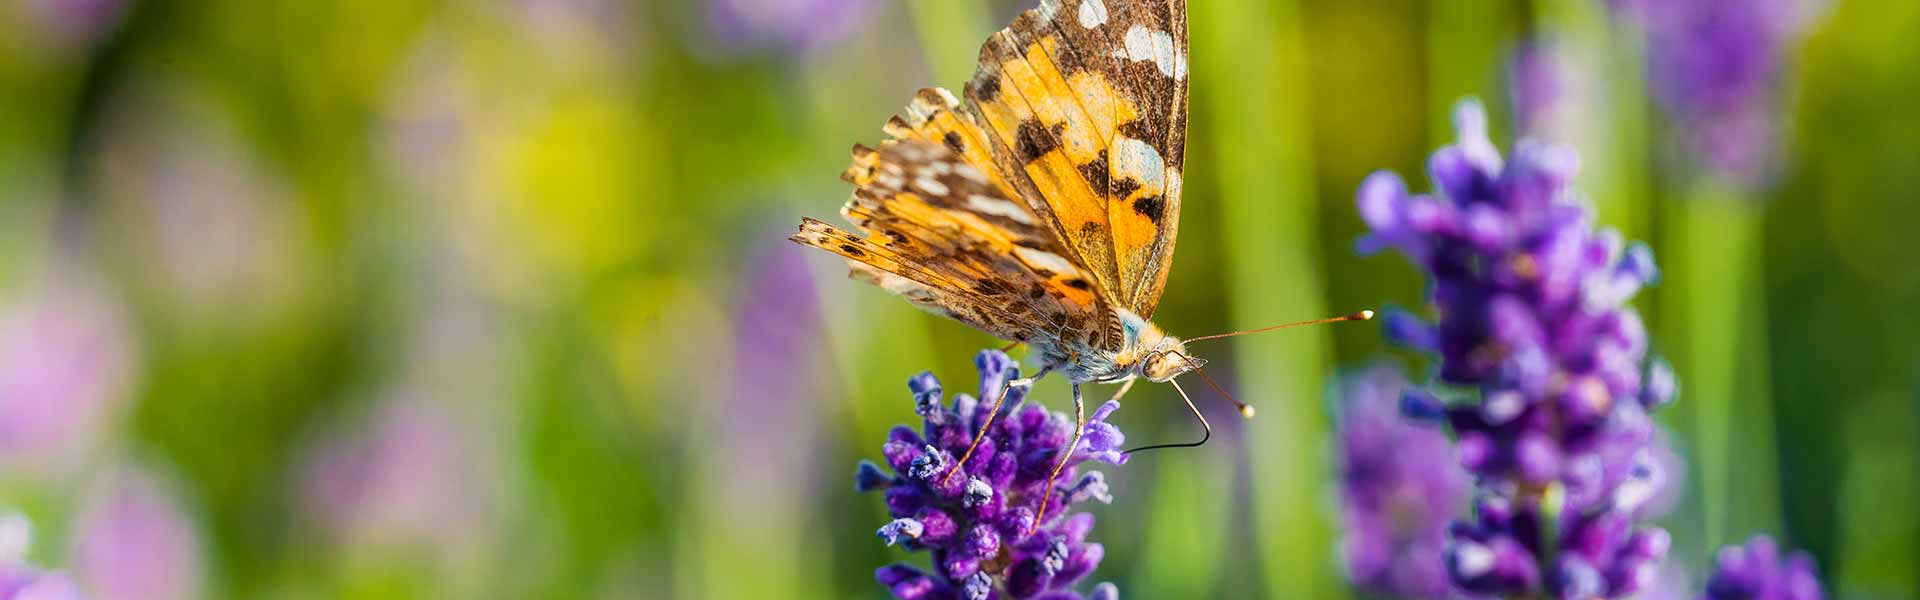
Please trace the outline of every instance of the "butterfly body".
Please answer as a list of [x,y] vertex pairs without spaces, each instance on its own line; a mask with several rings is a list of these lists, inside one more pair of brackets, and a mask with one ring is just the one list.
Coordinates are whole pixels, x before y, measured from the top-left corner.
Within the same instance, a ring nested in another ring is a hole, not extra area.
[[[1185,363],[1167,358],[1176,353],[1185,355],[1184,344],[1177,338],[1164,333],[1152,323],[1125,309],[1115,309],[1113,317],[1121,326],[1121,343],[1117,348],[1097,347],[1081,341],[1046,338],[1024,341],[1032,347],[1042,370],[1057,373],[1073,383],[1118,383],[1137,377],[1157,382],[1164,382],[1192,368]],[[1198,363],[1198,359],[1189,358],[1189,362]]]

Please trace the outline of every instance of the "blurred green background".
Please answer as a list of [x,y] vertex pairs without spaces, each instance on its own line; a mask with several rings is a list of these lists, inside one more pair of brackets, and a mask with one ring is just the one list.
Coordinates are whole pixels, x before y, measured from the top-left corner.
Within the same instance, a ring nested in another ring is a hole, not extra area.
[[[872,537],[885,517],[879,498],[852,492],[853,463],[876,456],[886,428],[913,416],[904,379],[924,368],[967,388],[973,351],[999,343],[845,278],[838,262],[783,241],[801,214],[831,218],[849,191],[837,178],[853,142],[877,142],[880,124],[923,85],[961,86],[983,38],[1023,7],[1006,0],[402,0],[282,1],[7,0],[0,12],[0,344],[0,504],[35,521],[34,562],[69,567],[101,598],[883,598],[871,569],[905,556]],[[1780,117],[1788,140],[1779,180],[1753,190],[1722,187],[1666,165],[1666,127],[1642,86],[1638,38],[1584,0],[1499,1],[1193,0],[1191,8],[1192,112],[1182,242],[1157,322],[1186,337],[1383,305],[1419,306],[1423,278],[1398,258],[1356,258],[1353,189],[1368,172],[1389,167],[1419,181],[1427,153],[1452,137],[1446,110],[1463,95],[1487,100],[1501,141],[1513,133],[1504,66],[1521,39],[1551,35],[1589,53],[1595,101],[1580,114],[1583,182],[1606,223],[1653,245],[1667,278],[1640,306],[1683,381],[1682,400],[1661,415],[1687,465],[1679,505],[1664,521],[1678,539],[1671,563],[1699,574],[1714,547],[1766,531],[1816,555],[1835,598],[1920,597],[1920,284],[1913,232],[1920,223],[1920,2],[1838,1],[1793,48]],[[1203,449],[1147,455],[1110,474],[1116,502],[1095,508],[1108,558],[1093,578],[1118,582],[1127,597],[1341,598],[1327,377],[1387,351],[1373,325],[1346,325],[1243,338],[1204,350],[1261,418],[1243,423],[1210,398],[1222,434]],[[1196,433],[1164,386],[1137,388],[1115,420],[1135,440],[1181,440]],[[1064,410],[1065,384],[1045,381],[1035,397]]]

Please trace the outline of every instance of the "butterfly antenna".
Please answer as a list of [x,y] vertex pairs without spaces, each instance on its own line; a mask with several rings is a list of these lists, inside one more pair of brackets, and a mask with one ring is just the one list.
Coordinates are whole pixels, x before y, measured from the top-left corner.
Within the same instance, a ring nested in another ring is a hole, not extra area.
[[1182,353],[1178,352],[1172,352],[1173,355],[1178,357],[1192,367],[1192,371],[1200,376],[1212,389],[1235,405],[1239,413],[1246,419],[1252,419],[1255,415],[1255,409],[1251,406],[1240,401],[1228,392],[1205,372],[1201,365],[1192,360]]
[[1231,337],[1297,327],[1348,321],[1362,321],[1372,319],[1375,313],[1371,310],[1363,310],[1343,316],[1303,321],[1259,328],[1204,336],[1187,339],[1183,342],[1189,344],[1199,341]]
[[1152,445],[1125,450],[1124,453],[1129,454],[1150,450],[1172,448],[1197,447],[1203,445],[1211,438],[1211,428],[1207,420],[1177,381],[1169,380],[1181,397],[1190,411],[1202,425],[1204,433],[1202,438],[1195,442],[1160,444]]

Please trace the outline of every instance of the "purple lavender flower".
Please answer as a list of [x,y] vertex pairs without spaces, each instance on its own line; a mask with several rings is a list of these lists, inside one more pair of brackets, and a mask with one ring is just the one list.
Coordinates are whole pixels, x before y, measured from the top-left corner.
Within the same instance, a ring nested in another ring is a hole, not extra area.
[[[856,471],[856,488],[862,491],[884,490],[886,504],[894,519],[877,532],[890,545],[899,544],[911,551],[926,550],[933,556],[931,572],[900,563],[877,569],[875,578],[901,600],[984,600],[988,598],[1079,600],[1071,586],[1095,569],[1105,553],[1102,544],[1086,542],[1094,521],[1092,514],[1070,512],[1067,507],[1088,500],[1110,502],[1108,487],[1101,472],[1077,473],[1077,465],[1089,460],[1123,464],[1121,431],[1104,420],[1120,407],[1116,400],[1098,407],[1087,426],[1083,445],[1069,458],[1056,487],[1046,490],[1050,470],[1073,432],[1073,419],[1062,413],[1051,413],[1037,404],[1024,404],[1026,388],[1007,388],[1005,404],[967,465],[963,477],[945,478],[987,417],[990,403],[959,393],[950,405],[943,403],[940,382],[927,372],[909,379],[917,411],[926,420],[921,432],[901,425],[893,429],[881,452],[893,475],[864,460]],[[982,351],[974,361],[981,375],[980,398],[994,398],[1019,372],[1017,363],[1000,351]],[[1104,583],[1094,587],[1087,600],[1118,600],[1117,588]],[[1043,493],[1054,494],[1048,521],[1036,527],[1034,521]]]
[[1665,111],[1694,162],[1736,183],[1757,183],[1767,177],[1775,161],[1778,94],[1786,69],[1788,47],[1807,27],[1818,9],[1811,0],[1612,0],[1614,9],[1637,22],[1645,30],[1648,48],[1648,76],[1653,95]]
[[0,600],[83,600],[86,596],[72,579],[63,572],[42,570],[26,563],[26,555],[31,537],[31,524],[21,515],[14,513],[0,515]]
[[1717,556],[1715,568],[1710,577],[1702,600],[1822,600],[1823,596],[1815,564],[1810,556],[1797,552],[1782,561],[1777,547],[1773,540],[1765,536],[1754,536],[1745,545],[1724,547]]
[[1478,595],[1526,595],[1546,592],[1558,598],[1616,598],[1631,595],[1651,580],[1670,540],[1662,529],[1635,527],[1641,509],[1663,480],[1648,445],[1653,430],[1647,411],[1672,400],[1671,373],[1662,361],[1648,361],[1646,332],[1636,312],[1624,304],[1658,274],[1650,252],[1642,245],[1625,246],[1617,233],[1593,228],[1591,213],[1571,186],[1579,159],[1568,149],[1521,140],[1509,165],[1486,136],[1484,109],[1471,99],[1455,109],[1459,142],[1436,151],[1428,165],[1437,194],[1409,195],[1398,176],[1378,172],[1363,183],[1358,196],[1359,212],[1372,230],[1357,245],[1366,254],[1393,247],[1430,274],[1429,296],[1442,318],[1430,324],[1404,313],[1389,315],[1387,331],[1396,342],[1438,354],[1437,390],[1411,390],[1402,401],[1406,414],[1444,419],[1456,435],[1455,455],[1477,482],[1474,520],[1454,523],[1444,560],[1452,579],[1462,590]]
[[1382,363],[1340,378],[1337,394],[1341,402],[1339,433],[1342,510],[1345,531],[1340,548],[1350,579],[1369,592],[1404,598],[1433,599],[1452,597],[1452,586],[1442,561],[1448,521],[1464,507],[1469,497],[1469,479],[1451,459],[1450,445],[1443,433],[1405,420],[1396,407],[1408,382],[1399,369]]

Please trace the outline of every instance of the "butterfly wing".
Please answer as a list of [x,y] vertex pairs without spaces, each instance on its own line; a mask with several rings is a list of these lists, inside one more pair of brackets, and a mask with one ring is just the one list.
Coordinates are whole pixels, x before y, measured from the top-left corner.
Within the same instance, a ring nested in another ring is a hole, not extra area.
[[981,50],[979,68],[965,89],[965,112],[984,134],[997,177],[1013,195],[1023,198],[1050,223],[1075,260],[1093,273],[1101,290],[1117,304],[1147,318],[1154,310],[1171,264],[1180,204],[1186,116],[1187,42],[1185,0],[1045,0],[991,37]]
[[862,236],[807,218],[792,240],[833,252],[847,258],[854,276],[892,291],[926,310],[964,322],[993,335],[1015,341],[1100,340],[1116,335],[1106,300],[1095,293],[1092,275],[1068,259],[1058,240],[1026,205],[1007,199],[993,179],[955,153],[948,144],[929,142],[905,130],[876,150],[855,146],[853,164],[842,176],[858,188],[841,212],[867,234]]
[[859,187],[843,212],[867,233],[864,237],[809,218],[793,240],[846,256],[856,275],[902,295],[916,304],[1006,339],[1030,341],[1043,336],[1117,350],[1123,338],[1113,309],[1125,307],[1145,318],[1154,311],[1170,265],[1179,211],[1186,114],[1186,20],[1184,0],[1045,0],[988,39],[962,102],[944,89],[926,88],[884,128],[891,137],[876,150],[856,146],[853,166],[842,176]]

